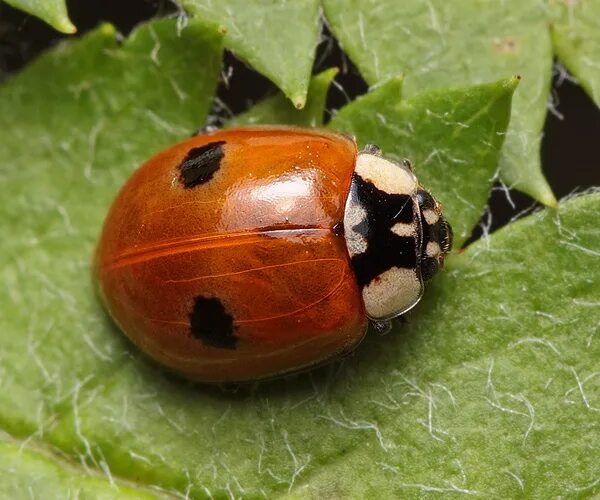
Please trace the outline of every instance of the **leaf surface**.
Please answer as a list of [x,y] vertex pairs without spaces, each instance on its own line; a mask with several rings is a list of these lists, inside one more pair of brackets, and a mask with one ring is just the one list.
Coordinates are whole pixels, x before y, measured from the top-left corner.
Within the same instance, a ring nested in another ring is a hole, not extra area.
[[273,124],[282,124],[317,127],[323,124],[327,94],[331,83],[337,72],[337,68],[330,68],[313,77],[309,86],[306,105],[302,110],[298,110],[285,96],[281,94],[270,97],[255,105],[245,112],[236,116],[227,123],[227,127],[254,125]]
[[522,76],[522,83],[515,94],[513,113],[501,160],[501,175],[504,182],[525,192],[545,204],[553,206],[556,201],[542,173],[539,153],[550,85],[552,65],[552,50],[548,24],[546,2],[539,0],[511,0],[498,2],[463,0],[448,2],[444,0],[422,0],[407,2],[388,0],[373,2],[369,0],[323,0],[327,20],[346,51],[370,84],[380,83],[401,73],[405,76],[404,94],[409,97],[421,92],[425,89],[469,84],[478,84],[517,74]]
[[14,7],[37,17],[41,19],[58,31],[69,34],[76,32],[76,28],[69,19],[65,0],[3,0],[8,4]]
[[319,20],[320,10],[320,0],[296,0],[292,1],[264,0],[183,0],[182,4],[193,16],[219,24],[226,30],[225,37],[225,45],[255,69],[274,82],[299,110],[305,105],[317,41],[319,36],[320,24]]
[[600,3],[589,1],[565,1],[563,2],[551,2],[554,8],[553,13],[552,33],[553,37],[554,49],[560,60],[577,79],[579,83],[593,99],[598,107],[600,104]]
[[62,458],[48,449],[38,450],[25,446],[2,435],[0,442],[0,485],[4,498],[22,498],[26,492],[33,498],[92,498],[100,500],[108,500],[116,498],[131,499],[154,499],[164,496],[158,492],[147,491],[140,485],[129,486],[117,478],[108,478],[102,470],[86,470]]

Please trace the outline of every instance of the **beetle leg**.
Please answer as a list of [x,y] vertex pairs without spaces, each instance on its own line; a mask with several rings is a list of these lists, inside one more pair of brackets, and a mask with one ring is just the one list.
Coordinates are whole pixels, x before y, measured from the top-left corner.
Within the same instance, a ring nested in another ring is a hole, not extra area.
[[380,335],[384,335],[390,332],[392,328],[392,322],[388,320],[380,321],[372,320],[371,323],[376,332]]

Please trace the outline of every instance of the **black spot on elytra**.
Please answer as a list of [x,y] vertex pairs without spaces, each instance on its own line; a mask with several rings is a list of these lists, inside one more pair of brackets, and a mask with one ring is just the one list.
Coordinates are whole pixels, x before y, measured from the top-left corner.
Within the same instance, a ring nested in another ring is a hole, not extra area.
[[418,246],[414,236],[399,236],[392,232],[391,228],[397,223],[415,224],[414,212],[415,208],[410,195],[390,194],[380,190],[372,183],[355,174],[353,178],[352,189],[355,196],[367,212],[367,218],[352,228],[367,240],[367,249],[364,253],[352,256],[352,262],[359,286],[363,287],[367,285],[384,272],[394,267],[415,268],[417,264],[417,254]]
[[208,346],[227,349],[235,349],[239,338],[234,335],[233,317],[227,311],[219,299],[198,296],[195,300],[193,309],[189,316],[190,322],[190,331],[192,336]]
[[215,172],[220,168],[220,164],[224,154],[223,146],[225,141],[216,141],[197,148],[192,148],[179,166],[180,174],[180,180],[186,189],[193,188],[200,184],[209,181]]

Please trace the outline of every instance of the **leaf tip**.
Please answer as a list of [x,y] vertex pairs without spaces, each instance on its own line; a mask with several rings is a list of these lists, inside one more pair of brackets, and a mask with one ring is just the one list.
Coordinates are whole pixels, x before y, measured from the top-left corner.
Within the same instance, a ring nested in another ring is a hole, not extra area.
[[392,89],[392,92],[396,93],[400,98],[404,79],[404,74],[398,74],[384,80],[373,85],[369,88],[369,92],[376,91],[381,88]]
[[116,29],[112,24],[108,23],[103,23],[99,26],[98,30],[101,34],[107,37],[112,37],[116,35]]
[[65,18],[62,20],[55,26],[57,30],[65,34],[74,34],[78,31],[76,27],[68,18]]
[[276,83],[284,93],[284,94],[292,103],[296,109],[300,110],[304,109],[307,101],[309,88],[311,81],[311,77],[310,72],[306,81],[299,82],[299,84],[288,86],[281,86],[277,83]]
[[532,186],[528,186],[529,190],[524,187],[517,187],[517,189],[521,190],[526,193],[533,197],[533,198],[549,208],[557,208],[558,202],[551,188],[546,181],[542,178],[544,182],[539,182]]
[[77,28],[71,21],[68,15],[67,8],[64,0],[60,0],[53,2],[28,1],[18,0],[5,0],[8,4],[27,13],[37,17],[49,25],[57,31],[66,34],[73,34],[77,32]]
[[521,75],[517,74],[507,79],[506,84],[506,86],[511,92],[515,90],[516,88],[520,83],[522,78]]
[[552,191],[548,189],[548,193],[545,196],[541,197],[540,201],[545,205],[550,208],[557,208],[558,206],[558,202],[555,197]]
[[293,97],[292,101],[296,109],[300,110],[304,108],[306,102],[306,98],[303,96],[298,96],[294,98]]
[[558,202],[550,186],[544,177],[542,176],[540,181],[531,186],[529,190],[523,188],[523,191],[530,195],[535,199],[544,205],[550,208],[557,208]]
[[334,66],[324,70],[316,76],[322,76],[328,79],[332,79],[339,74],[340,70],[340,68],[336,66]]

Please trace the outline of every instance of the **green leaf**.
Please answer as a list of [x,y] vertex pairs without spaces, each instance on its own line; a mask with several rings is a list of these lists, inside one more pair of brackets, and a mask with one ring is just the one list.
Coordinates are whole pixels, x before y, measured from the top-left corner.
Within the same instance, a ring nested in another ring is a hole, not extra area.
[[515,77],[495,83],[471,87],[428,91],[405,101],[400,101],[401,79],[393,79],[370,93],[342,108],[329,124],[333,128],[354,134],[362,147],[368,143],[376,143],[382,150],[384,155],[397,159],[407,158],[411,160],[421,183],[442,202],[445,214],[452,225],[455,235],[455,245],[458,249],[468,237],[484,210],[495,174],[505,131],[510,118],[511,98],[518,81]]
[[76,32],[76,28],[69,19],[65,0],[3,0],[8,4],[14,7],[37,17],[41,19],[58,31],[69,34]]
[[600,37],[600,2],[572,1],[564,2],[552,2],[554,16],[553,20],[552,29],[554,48],[560,60],[572,74],[576,76],[580,84],[592,98],[599,107],[600,105]]
[[323,125],[324,114],[327,95],[331,82],[338,72],[338,68],[330,68],[313,77],[309,86],[307,104],[301,111],[295,108],[286,97],[280,94],[266,99],[251,108],[247,111],[235,117],[227,123],[227,127],[262,124],[284,124],[317,127]]
[[175,21],[162,21],[144,25],[120,46],[113,27],[105,25],[73,43],[64,43],[46,54],[0,88],[0,189],[4,200],[0,208],[0,229],[5,236],[0,242],[0,282],[0,329],[3,341],[0,356],[3,389],[0,393],[0,427],[18,437],[44,431],[43,427],[59,417],[65,407],[70,407],[82,388],[90,389],[115,370],[128,358],[121,338],[110,334],[109,323],[95,302],[89,267],[94,244],[110,202],[130,172],[153,153],[186,136],[205,121],[220,74],[222,37],[215,28],[196,21],[179,33]]
[[183,0],[182,4],[193,16],[219,24],[225,28],[225,45],[230,49],[277,85],[299,110],[303,108],[305,104],[320,27],[319,19],[320,9],[320,0],[300,0],[284,2],[276,0]]
[[36,450],[24,446],[20,443],[0,437],[0,469],[3,473],[0,477],[0,487],[4,498],[23,498],[26,494],[31,498],[91,498],[99,500],[119,498],[151,499],[160,497],[157,492],[153,493],[137,486],[132,488],[116,478],[107,478],[102,471],[96,471],[84,470],[56,455],[50,449]]
[[[370,336],[352,357],[311,373],[227,393],[217,388],[188,384],[161,371],[138,353],[108,320],[93,292],[89,268],[95,240],[112,198],[129,173],[147,157],[202,125],[209,108],[220,70],[220,39],[214,27],[193,23],[179,34],[173,21],[146,24],[120,46],[107,25],[78,41],[58,46],[0,88],[0,227],[3,237],[0,241],[0,378],[0,464],[7,473],[0,477],[0,491],[43,498],[83,493],[93,497],[128,496],[251,497],[379,498],[423,496],[427,492],[479,493],[490,497],[599,495],[600,439],[596,424],[600,401],[599,355],[600,293],[598,266],[600,193],[582,196],[508,226],[450,259],[446,271],[432,281],[420,306],[387,337]],[[435,103],[480,101],[486,131],[497,103],[509,98],[514,81],[461,90],[428,93],[392,107],[419,116],[419,98],[433,111]],[[366,95],[378,107],[387,94]],[[399,95],[399,84],[391,82],[391,96]],[[372,137],[381,144],[390,136]]]
[[512,0],[497,2],[464,0],[449,2],[442,0],[420,0],[409,2],[390,0],[378,1],[376,5],[366,0],[323,0],[325,13],[334,34],[370,84],[381,82],[401,73],[405,75],[404,93],[408,98],[428,88],[483,83],[516,74],[522,75],[523,81],[515,95],[513,113],[501,160],[501,176],[504,182],[525,192],[549,206],[554,206],[556,201],[542,173],[539,154],[542,131],[544,124],[552,70],[552,49],[548,31],[545,2],[538,0]]

